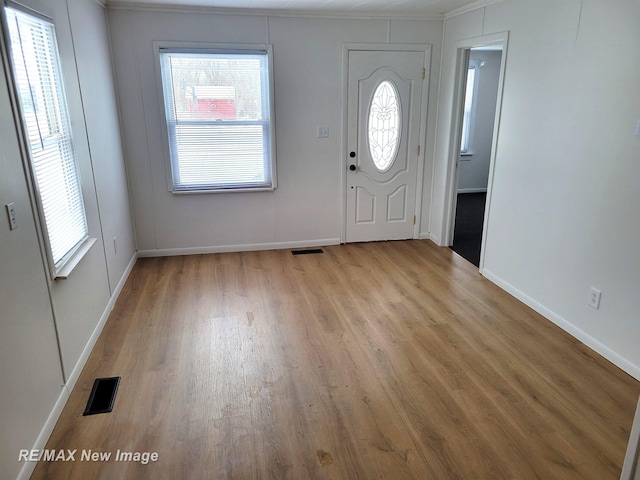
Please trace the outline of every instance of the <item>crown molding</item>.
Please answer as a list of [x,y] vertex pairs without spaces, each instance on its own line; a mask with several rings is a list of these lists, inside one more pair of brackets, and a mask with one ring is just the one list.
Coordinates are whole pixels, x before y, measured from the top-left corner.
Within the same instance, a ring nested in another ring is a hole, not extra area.
[[187,13],[221,15],[233,15],[285,17],[319,18],[369,20],[406,20],[429,21],[444,21],[445,15],[426,15],[406,13],[400,13],[396,14],[384,12],[360,12],[329,10],[300,10],[236,8],[230,8],[166,4],[151,4],[122,1],[110,1],[106,0],[106,8],[114,10],[127,10],[172,13]]
[[499,3],[505,0],[479,0],[473,3],[448,12],[443,16],[445,20],[476,10],[486,7],[493,4]]

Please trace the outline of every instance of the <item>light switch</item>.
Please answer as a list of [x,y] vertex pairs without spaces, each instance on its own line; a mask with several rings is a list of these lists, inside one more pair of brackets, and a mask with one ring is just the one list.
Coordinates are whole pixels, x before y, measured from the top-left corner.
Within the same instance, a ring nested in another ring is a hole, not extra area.
[[6,204],[6,209],[8,216],[10,227],[11,230],[15,230],[17,227],[17,222],[14,203],[12,202],[13,203]]

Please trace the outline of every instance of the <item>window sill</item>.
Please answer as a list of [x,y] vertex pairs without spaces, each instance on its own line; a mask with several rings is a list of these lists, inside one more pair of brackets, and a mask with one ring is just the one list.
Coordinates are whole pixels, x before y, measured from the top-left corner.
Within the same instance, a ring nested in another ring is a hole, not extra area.
[[67,279],[75,268],[86,254],[87,254],[96,241],[98,239],[89,237],[81,244],[73,254],[63,265],[55,274],[55,279]]
[[269,192],[273,191],[277,188],[274,186],[271,187],[241,188],[213,189],[183,190],[173,190],[170,192],[174,195],[182,195],[205,194],[228,193],[255,192]]

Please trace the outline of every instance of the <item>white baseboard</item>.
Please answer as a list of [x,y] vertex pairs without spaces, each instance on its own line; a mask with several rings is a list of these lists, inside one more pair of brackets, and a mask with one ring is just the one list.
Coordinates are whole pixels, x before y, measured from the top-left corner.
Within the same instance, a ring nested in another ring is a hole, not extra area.
[[142,258],[149,257],[174,256],[183,255],[238,252],[264,250],[272,250],[296,248],[319,247],[329,245],[337,245],[341,243],[339,238],[331,238],[327,239],[321,239],[302,241],[249,244],[228,245],[200,247],[175,248],[165,249],[142,250],[138,251],[138,257]]
[[[41,430],[32,449],[37,450],[43,450],[66,404],[83,368],[101,333],[121,291],[129,276],[138,257],[138,255],[134,253],[122,276],[108,302],[99,321],[94,329],[77,362],[73,370],[62,387],[60,394],[42,429]],[[33,473],[38,462],[24,462],[24,464],[17,478],[19,480],[28,480]]]
[[420,233],[419,234],[418,239],[423,240],[431,239],[430,233],[428,232],[422,232]]
[[65,385],[70,393],[74,387],[78,378],[88,359],[108,319],[110,314],[114,307],[117,299],[122,290],[137,259],[138,255],[134,253],[121,278],[114,290],[99,321],[93,331],[76,364],[66,381]]
[[429,239],[433,242],[438,246],[443,246],[441,237],[437,235],[430,231],[427,238]]
[[458,194],[473,193],[484,193],[488,192],[486,187],[484,188],[474,188],[458,189],[457,192]]
[[[43,427],[40,432],[32,449],[36,450],[40,450],[44,449],[49,438],[56,424],[69,397],[69,390],[63,385],[59,396]],[[29,480],[35,469],[37,462],[26,461],[23,466],[16,480]]]
[[573,336],[587,346],[633,377],[640,380],[640,367],[634,364],[571,323],[567,320],[549,309],[491,272],[484,268],[480,273],[501,288]]

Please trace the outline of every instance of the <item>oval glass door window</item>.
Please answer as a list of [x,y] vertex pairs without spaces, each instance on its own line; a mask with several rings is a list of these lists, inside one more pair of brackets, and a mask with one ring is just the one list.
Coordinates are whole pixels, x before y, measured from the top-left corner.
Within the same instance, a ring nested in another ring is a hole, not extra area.
[[396,87],[391,81],[385,80],[378,85],[374,92],[369,110],[368,121],[368,137],[369,151],[375,167],[382,172],[386,171],[393,165],[398,151],[401,125],[400,118],[400,107]]

